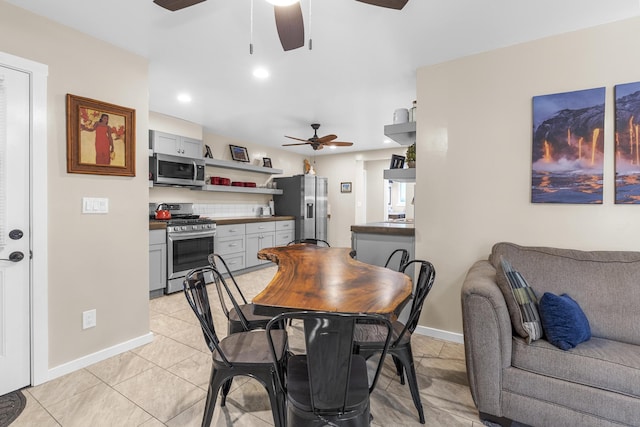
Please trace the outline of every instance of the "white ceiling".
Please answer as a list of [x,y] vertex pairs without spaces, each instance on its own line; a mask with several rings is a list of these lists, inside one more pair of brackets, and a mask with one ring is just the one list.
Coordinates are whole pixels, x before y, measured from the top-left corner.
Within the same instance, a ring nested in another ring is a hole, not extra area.
[[[392,122],[395,108],[408,108],[416,97],[415,77],[417,68],[505,46],[636,16],[640,13],[640,0],[410,0],[402,11],[375,7],[352,0],[301,0],[307,39],[310,32],[314,46],[283,52],[275,28],[273,7],[264,0],[254,0],[253,56],[249,54],[251,0],[209,0],[178,12],[170,12],[147,0],[4,0],[148,58],[149,62],[150,110],[201,124],[206,131],[231,138],[277,147],[290,142],[284,135],[306,138],[314,135],[309,123],[322,123],[318,135],[337,134],[338,140],[355,142],[352,148],[337,148],[341,152],[387,148],[398,145],[384,143],[383,126]],[[262,82],[252,76],[253,67],[266,66],[272,75]],[[177,103],[176,98],[179,92],[189,92],[194,100],[188,105]],[[311,154],[311,147],[287,147],[300,154]],[[315,154],[330,154],[338,151],[325,149]]]

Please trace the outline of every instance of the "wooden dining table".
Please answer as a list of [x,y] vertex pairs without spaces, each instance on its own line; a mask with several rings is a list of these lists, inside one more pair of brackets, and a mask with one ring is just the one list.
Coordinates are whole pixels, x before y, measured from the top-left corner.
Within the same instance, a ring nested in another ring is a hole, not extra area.
[[278,265],[278,269],[273,278],[263,291],[253,298],[255,314],[275,315],[283,311],[301,310],[379,314],[394,320],[412,295],[412,281],[407,275],[389,269],[360,262],[350,256],[351,248],[322,247],[311,244],[296,244],[287,246],[265,248],[258,252],[258,258],[272,261]]

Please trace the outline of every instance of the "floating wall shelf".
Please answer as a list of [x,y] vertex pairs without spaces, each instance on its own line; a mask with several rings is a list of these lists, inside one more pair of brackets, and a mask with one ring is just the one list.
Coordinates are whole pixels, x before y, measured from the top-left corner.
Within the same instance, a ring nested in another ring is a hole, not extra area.
[[416,122],[408,122],[399,124],[385,125],[384,128],[384,134],[388,137],[401,145],[410,145],[416,142]]

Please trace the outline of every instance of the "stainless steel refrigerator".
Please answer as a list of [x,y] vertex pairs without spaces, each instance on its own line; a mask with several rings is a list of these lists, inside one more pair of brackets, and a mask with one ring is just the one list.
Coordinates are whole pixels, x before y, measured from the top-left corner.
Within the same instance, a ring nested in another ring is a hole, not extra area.
[[283,195],[274,195],[274,215],[290,215],[295,216],[295,240],[309,238],[327,240],[327,178],[307,174],[288,177],[274,178],[278,189],[283,189]]

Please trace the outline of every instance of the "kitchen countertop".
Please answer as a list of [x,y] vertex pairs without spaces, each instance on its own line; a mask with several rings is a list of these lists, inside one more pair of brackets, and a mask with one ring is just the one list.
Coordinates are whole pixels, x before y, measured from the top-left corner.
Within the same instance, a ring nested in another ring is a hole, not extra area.
[[[270,216],[266,217],[244,217],[222,218],[213,218],[217,225],[228,225],[248,223],[265,222],[274,221],[278,221],[295,220],[295,216]],[[149,220],[149,230],[157,230],[166,229],[167,226],[166,221]]]
[[414,222],[377,222],[361,225],[351,225],[351,232],[362,233],[380,234],[414,236],[415,235]]

